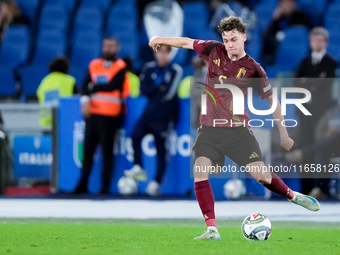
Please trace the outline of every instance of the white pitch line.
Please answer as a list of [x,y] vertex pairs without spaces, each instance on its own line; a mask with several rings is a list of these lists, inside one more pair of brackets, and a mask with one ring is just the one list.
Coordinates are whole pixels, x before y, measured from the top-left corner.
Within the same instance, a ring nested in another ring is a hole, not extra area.
[[[185,201],[181,200],[177,201],[131,200],[83,200],[69,199],[65,200],[61,199],[0,199],[0,218],[86,218],[101,219],[105,218],[120,219],[203,219],[197,202],[192,200]],[[280,202],[276,201],[227,201],[215,203],[216,218],[221,220],[234,219],[242,219],[251,213],[263,213],[272,220],[281,221],[303,221],[326,222],[340,222],[340,203],[321,203],[321,210],[318,212],[311,212],[301,207],[285,201]]]

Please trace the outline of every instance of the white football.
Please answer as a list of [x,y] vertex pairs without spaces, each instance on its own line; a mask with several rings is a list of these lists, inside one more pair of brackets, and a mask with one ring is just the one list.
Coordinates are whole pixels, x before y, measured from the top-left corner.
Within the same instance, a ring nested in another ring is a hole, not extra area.
[[124,176],[119,179],[118,184],[117,183],[119,193],[123,195],[134,195],[137,193],[138,189],[137,183],[136,182],[133,178]]
[[241,227],[242,233],[244,237],[248,240],[252,240],[259,241],[267,240],[270,236],[272,232],[272,229],[270,220],[264,215],[257,213],[253,213],[255,214],[248,215],[244,220]]
[[227,199],[231,199],[234,200],[239,199],[244,195],[246,194],[246,188],[242,180],[238,179],[229,179],[225,184],[223,190],[224,188],[224,194]]

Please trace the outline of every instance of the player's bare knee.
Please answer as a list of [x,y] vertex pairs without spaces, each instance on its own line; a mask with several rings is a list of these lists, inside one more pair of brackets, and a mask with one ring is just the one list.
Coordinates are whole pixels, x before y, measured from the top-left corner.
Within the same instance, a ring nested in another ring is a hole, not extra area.
[[208,178],[194,178],[194,182],[200,182],[208,180]]
[[208,179],[209,173],[209,169],[207,167],[203,166],[199,166],[197,164],[197,166],[195,165],[193,170],[193,174],[195,179]]
[[198,166],[211,166],[211,160],[209,158],[201,156],[202,157],[198,157],[195,161],[195,167]]
[[193,168],[193,174],[195,179],[208,179],[210,171],[211,165],[211,161],[209,158],[203,157],[199,157],[195,160],[195,164]]

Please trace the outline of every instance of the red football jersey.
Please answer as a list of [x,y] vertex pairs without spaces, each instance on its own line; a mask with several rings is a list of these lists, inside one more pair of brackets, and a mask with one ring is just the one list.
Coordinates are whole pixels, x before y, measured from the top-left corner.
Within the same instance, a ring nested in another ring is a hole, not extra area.
[[[207,111],[205,116],[201,112],[200,123],[207,126],[214,126],[214,119],[223,119],[229,121],[225,124],[216,124],[215,127],[230,127],[243,126],[244,124],[249,127],[248,122],[250,119],[246,109],[244,109],[244,115],[233,115],[233,99],[232,94],[229,89],[223,88],[215,88],[222,102],[222,106],[219,102],[218,98],[209,87],[214,87],[215,84],[228,84],[236,86],[242,90],[244,97],[246,96],[248,87],[252,87],[261,94],[261,99],[264,99],[272,95],[272,90],[267,76],[263,68],[253,59],[247,54],[239,60],[233,61],[228,57],[225,47],[222,43],[216,41],[202,40],[195,40],[193,45],[194,50],[198,52],[200,57],[204,58],[208,63],[208,70],[205,83],[209,85],[205,87],[214,97],[217,104],[215,105],[214,100],[207,94]],[[208,94],[204,90],[202,93]]]

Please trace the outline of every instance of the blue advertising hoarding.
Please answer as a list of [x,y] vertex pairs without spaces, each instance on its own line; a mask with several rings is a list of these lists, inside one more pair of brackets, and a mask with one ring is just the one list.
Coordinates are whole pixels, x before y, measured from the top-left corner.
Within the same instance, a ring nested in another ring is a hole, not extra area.
[[51,167],[53,162],[52,147],[52,140],[50,136],[46,135],[44,136],[15,136],[14,139],[13,151],[14,159],[14,177],[17,178],[28,177],[26,178],[50,179]]
[[[71,192],[75,188],[80,177],[85,123],[80,113],[79,97],[61,99],[58,113],[59,123],[59,190]],[[193,188],[193,179],[190,178],[190,136],[189,132],[190,126],[190,99],[180,101],[181,110],[178,123],[169,136],[167,144],[170,154],[169,164],[162,183],[162,193],[166,195],[183,195]],[[128,98],[127,102],[128,112],[125,117],[125,121],[122,129],[117,132],[115,148],[114,147],[115,162],[110,191],[117,194],[117,182],[123,175],[123,170],[130,169],[133,165],[133,154],[132,141],[130,137],[135,124],[141,115],[146,102],[146,98],[141,97],[137,98]],[[157,157],[153,137],[149,134],[142,139],[143,164],[148,174],[148,181],[152,180],[156,173],[156,163]],[[94,158],[93,169],[90,176],[88,189],[92,193],[97,193],[101,187],[101,173],[102,167],[100,146],[98,147]],[[140,193],[144,193],[148,182],[139,182],[138,189]]]

